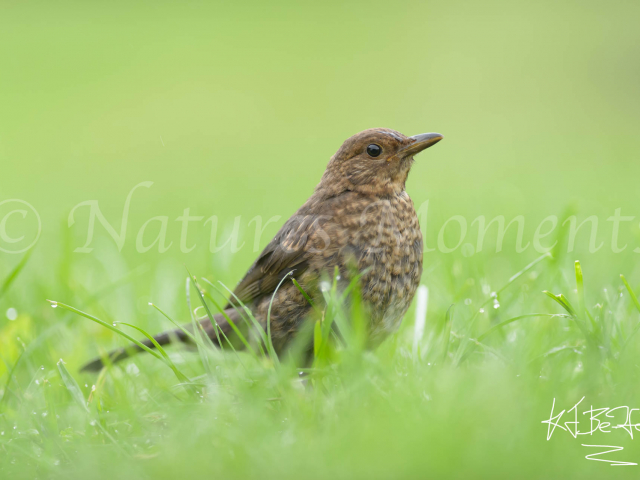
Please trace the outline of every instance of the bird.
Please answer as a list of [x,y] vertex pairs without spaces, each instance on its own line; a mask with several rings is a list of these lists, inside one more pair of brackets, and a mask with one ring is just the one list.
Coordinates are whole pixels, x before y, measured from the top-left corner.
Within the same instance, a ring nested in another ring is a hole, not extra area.
[[[212,316],[219,330],[213,325],[209,317],[198,320],[213,343],[219,346],[220,331],[228,338],[236,334],[228,319],[236,325],[242,324],[242,313],[247,307],[265,332],[268,317],[272,348],[279,355],[290,346],[315,308],[322,303],[322,278],[336,278],[338,287],[344,289],[357,276],[361,300],[368,317],[368,339],[370,345],[377,345],[397,329],[413,298],[421,278],[423,267],[423,239],[414,204],[404,188],[416,155],[444,139],[440,133],[429,133],[407,136],[388,128],[371,128],[349,137],[331,158],[321,179],[311,196],[284,224],[260,254],[236,287],[224,311]],[[192,340],[183,329],[160,333],[153,338],[161,346],[176,340],[187,343]],[[117,362],[143,350],[137,344],[108,353],[110,363]],[[83,371],[99,371],[105,364],[101,357],[83,366]],[[151,349],[155,344],[146,338],[142,343]],[[291,275],[298,284],[282,280]]]

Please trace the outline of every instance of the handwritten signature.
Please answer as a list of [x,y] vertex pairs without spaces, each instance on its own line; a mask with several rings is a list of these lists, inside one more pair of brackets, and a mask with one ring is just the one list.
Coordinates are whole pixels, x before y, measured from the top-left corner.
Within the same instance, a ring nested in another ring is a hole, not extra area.
[[[632,423],[632,413],[640,411],[640,408],[631,408],[627,406],[595,408],[591,406],[589,410],[582,411],[582,415],[588,415],[589,430],[579,431],[578,407],[586,397],[582,397],[575,405],[568,410],[563,410],[556,414],[554,397],[549,419],[540,422],[547,425],[547,441],[550,440],[556,428],[567,432],[576,438],[581,435],[592,435],[597,432],[610,433],[616,429],[621,429],[628,433],[632,440],[635,431],[640,431],[640,423]],[[609,449],[586,455],[585,458],[589,460],[601,461],[609,463],[613,466],[639,465],[637,463],[606,459],[600,457],[603,455],[624,450],[623,446],[603,445],[595,445],[581,444],[585,447]],[[565,414],[572,420],[560,422]]]

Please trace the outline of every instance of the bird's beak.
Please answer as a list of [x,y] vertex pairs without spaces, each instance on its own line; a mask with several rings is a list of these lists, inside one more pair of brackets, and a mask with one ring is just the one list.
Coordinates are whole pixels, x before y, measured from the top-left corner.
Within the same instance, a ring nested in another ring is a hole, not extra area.
[[415,155],[419,153],[425,149],[430,147],[434,145],[444,138],[442,134],[436,133],[425,133],[410,137],[413,141],[413,142],[399,151],[398,154],[403,157],[409,157]]

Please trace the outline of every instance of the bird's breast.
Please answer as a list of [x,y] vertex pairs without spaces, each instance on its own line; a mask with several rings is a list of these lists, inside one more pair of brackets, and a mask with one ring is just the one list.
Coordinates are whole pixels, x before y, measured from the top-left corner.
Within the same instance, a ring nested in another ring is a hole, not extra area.
[[363,299],[372,307],[372,332],[376,337],[395,330],[413,298],[422,274],[423,242],[418,220],[413,203],[405,191],[400,194],[384,198],[374,198],[367,202],[362,202],[359,209],[345,216],[350,234],[347,247],[344,251],[357,256],[358,271],[363,272],[361,283]]

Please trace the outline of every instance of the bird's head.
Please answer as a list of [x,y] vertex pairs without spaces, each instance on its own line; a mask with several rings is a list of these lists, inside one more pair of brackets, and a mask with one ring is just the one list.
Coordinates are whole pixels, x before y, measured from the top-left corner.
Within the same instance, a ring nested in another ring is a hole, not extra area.
[[398,193],[404,190],[407,177],[415,155],[442,140],[443,136],[437,133],[427,133],[408,137],[394,130],[382,128],[376,128],[363,131],[347,139],[331,159],[320,183],[317,188],[330,193],[336,193],[346,190],[356,191],[367,194],[385,194]]

